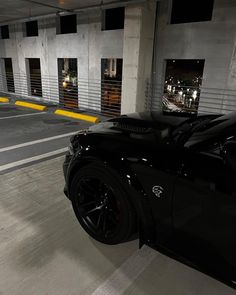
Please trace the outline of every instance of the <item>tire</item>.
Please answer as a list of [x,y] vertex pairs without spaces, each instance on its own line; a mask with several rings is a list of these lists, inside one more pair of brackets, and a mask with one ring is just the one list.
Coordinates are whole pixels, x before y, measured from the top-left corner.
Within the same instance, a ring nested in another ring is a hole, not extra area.
[[131,203],[118,174],[111,169],[109,169],[101,164],[94,163],[81,168],[77,174],[73,178],[70,188],[70,193],[73,209],[80,224],[83,228],[91,237],[100,242],[112,245],[124,242],[130,239],[136,228],[136,215]]

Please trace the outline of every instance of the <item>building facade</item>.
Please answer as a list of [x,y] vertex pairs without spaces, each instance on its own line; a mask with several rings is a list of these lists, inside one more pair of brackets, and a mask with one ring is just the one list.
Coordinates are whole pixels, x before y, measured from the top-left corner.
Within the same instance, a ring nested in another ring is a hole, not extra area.
[[0,55],[0,91],[27,98],[48,100],[69,107],[105,112],[109,110],[113,114],[128,113],[148,109],[155,110],[160,109],[189,112],[220,112],[225,113],[236,109],[236,4],[234,0],[202,0],[196,1],[180,0],[136,1],[126,6],[107,9],[96,8],[71,15],[57,15],[26,20],[1,26]]
[[[232,110],[236,110],[236,14],[236,2],[233,0],[212,0],[196,1],[164,0],[159,2],[156,28],[156,32],[154,56],[152,95],[152,108],[156,109],[160,107],[160,97],[163,97],[163,92],[165,92],[164,99],[170,97],[170,107],[174,105],[178,107],[185,105],[186,109],[193,109],[195,104],[199,112],[220,112],[224,113]],[[172,83],[170,79],[174,80]]]
[[[151,75],[151,59],[153,46],[155,13],[155,1],[137,1],[139,2],[125,7],[119,7],[108,9],[101,9],[97,8],[72,15],[65,15],[35,18],[1,26],[0,55],[0,92],[31,99],[46,100],[68,106],[97,111],[113,110],[115,114],[131,112],[144,108],[144,91],[140,88]],[[150,36],[148,54],[144,53],[144,47],[147,29]],[[140,68],[143,63],[142,70],[146,68],[146,73],[140,72]]]

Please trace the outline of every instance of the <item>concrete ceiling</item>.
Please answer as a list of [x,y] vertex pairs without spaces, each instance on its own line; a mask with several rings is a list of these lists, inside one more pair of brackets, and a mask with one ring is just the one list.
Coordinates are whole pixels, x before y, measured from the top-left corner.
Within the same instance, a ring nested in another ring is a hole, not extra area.
[[73,12],[74,10],[94,6],[105,4],[113,4],[125,2],[135,2],[134,0],[129,1],[107,0],[102,0],[104,1],[98,0],[0,0],[0,23],[5,23],[13,21],[32,17],[46,15],[51,14],[59,12]]

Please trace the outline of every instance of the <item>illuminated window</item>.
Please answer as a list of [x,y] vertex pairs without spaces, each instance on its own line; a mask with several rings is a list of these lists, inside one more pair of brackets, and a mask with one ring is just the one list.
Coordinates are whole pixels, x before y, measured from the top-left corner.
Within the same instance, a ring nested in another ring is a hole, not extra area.
[[196,112],[198,108],[200,96],[200,89],[201,87],[205,60],[189,59],[177,59],[175,60],[166,60],[166,68],[164,88],[164,92],[162,100],[163,104],[163,109],[167,111],[182,112]]

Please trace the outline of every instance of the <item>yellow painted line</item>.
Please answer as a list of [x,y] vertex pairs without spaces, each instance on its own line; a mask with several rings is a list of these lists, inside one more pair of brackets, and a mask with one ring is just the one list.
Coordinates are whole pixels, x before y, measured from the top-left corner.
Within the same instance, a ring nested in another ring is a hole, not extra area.
[[7,103],[9,102],[9,99],[4,97],[0,97],[0,102]]
[[99,123],[100,121],[100,119],[98,117],[87,115],[77,113],[69,111],[61,110],[59,109],[55,111],[54,114],[60,115],[73,118],[76,119],[87,121],[93,123]]
[[47,107],[45,106],[32,103],[25,102],[21,101],[17,101],[16,100],[15,105],[24,107],[33,109],[41,111],[45,111]]

